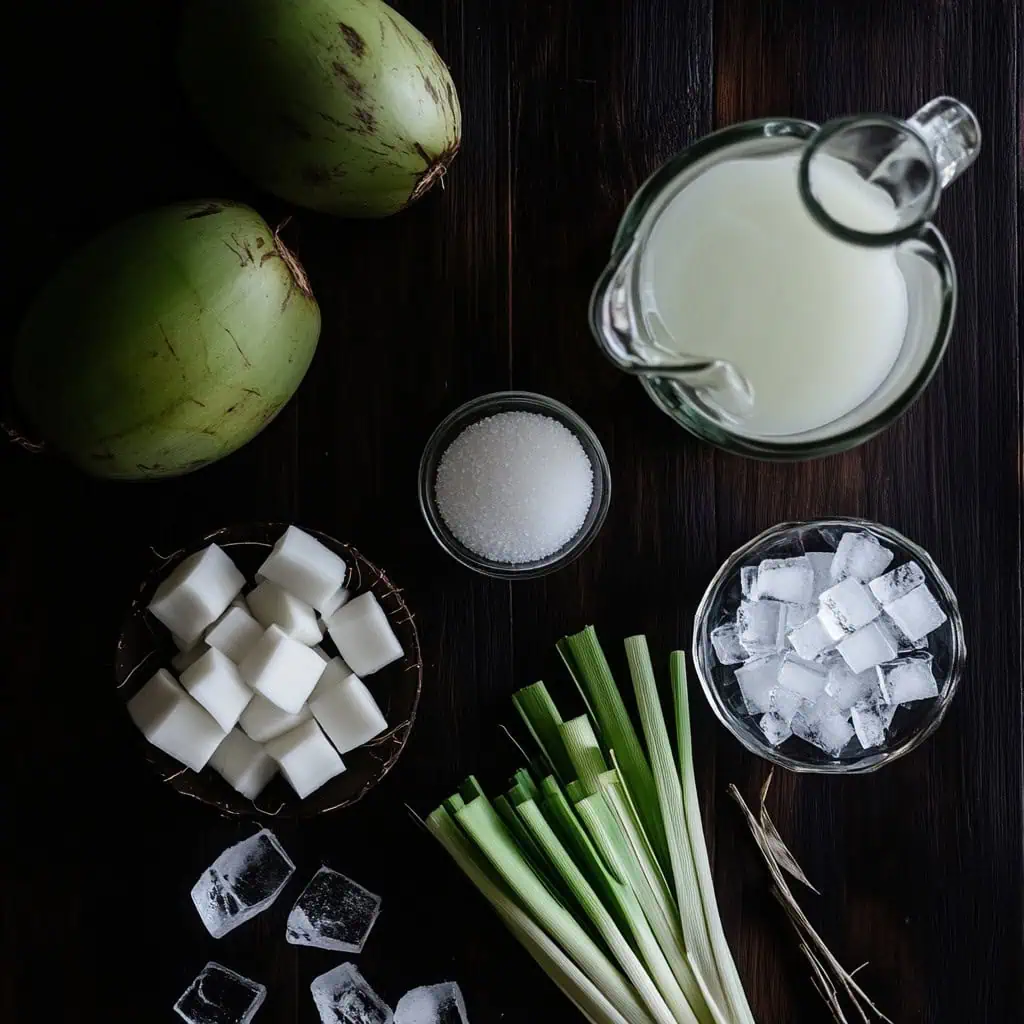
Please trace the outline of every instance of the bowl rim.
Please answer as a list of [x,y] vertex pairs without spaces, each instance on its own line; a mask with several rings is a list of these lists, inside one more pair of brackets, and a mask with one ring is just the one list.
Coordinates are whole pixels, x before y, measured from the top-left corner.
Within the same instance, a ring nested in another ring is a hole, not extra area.
[[[575,560],[591,545],[604,523],[610,506],[612,486],[610,465],[604,449],[595,432],[576,412],[560,401],[539,393],[521,390],[507,390],[484,394],[463,403],[446,416],[432,432],[422,452],[418,470],[418,495],[421,512],[433,537],[446,553],[462,565],[491,578],[511,580],[537,578],[554,572]],[[592,465],[594,476],[594,494],[584,522],[579,531],[563,546],[545,558],[525,563],[496,563],[477,555],[457,540],[441,516],[434,495],[437,467],[448,446],[464,428],[488,415],[510,411],[536,412],[551,416],[572,431],[579,441]]]
[[[709,583],[698,605],[694,620],[691,655],[704,695],[716,717],[732,736],[749,752],[797,774],[840,775],[865,774],[874,772],[913,751],[932,735],[942,722],[959,687],[966,661],[966,646],[963,623],[956,595],[942,571],[927,551],[893,527],[860,517],[831,516],[816,519],[785,521],[768,528],[731,553],[723,562]],[[768,542],[796,529],[821,529],[831,527],[855,527],[869,531],[905,549],[935,581],[950,624],[951,644],[949,671],[930,715],[919,728],[899,744],[865,756],[853,762],[826,762],[812,764],[785,755],[765,741],[761,744],[737,726],[738,716],[727,707],[712,679],[706,661],[709,642],[705,641],[709,613],[725,583],[749,554]]]

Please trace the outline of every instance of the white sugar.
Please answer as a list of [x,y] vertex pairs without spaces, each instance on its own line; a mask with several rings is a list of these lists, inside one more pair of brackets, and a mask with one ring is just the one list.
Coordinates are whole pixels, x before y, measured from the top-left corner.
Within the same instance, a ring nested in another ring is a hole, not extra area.
[[474,553],[491,561],[516,564],[546,558],[570,541],[581,530],[591,505],[594,491],[593,466],[575,434],[552,417],[529,412],[506,412],[487,417],[467,427],[444,452],[439,465],[435,487],[437,505],[441,516],[456,538]]

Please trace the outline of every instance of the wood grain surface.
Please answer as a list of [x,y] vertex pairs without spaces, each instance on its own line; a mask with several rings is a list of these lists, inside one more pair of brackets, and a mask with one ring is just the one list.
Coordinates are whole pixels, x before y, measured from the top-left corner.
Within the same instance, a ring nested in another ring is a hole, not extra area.
[[[217,943],[203,931],[187,893],[216,852],[248,832],[163,788],[135,758],[110,676],[117,622],[153,556],[225,523],[276,518],[311,525],[357,545],[392,574],[416,609],[427,663],[421,716],[397,770],[356,809],[278,834],[305,876],[326,860],[384,896],[384,912],[358,965],[392,1004],[408,987],[455,977],[464,988],[473,1024],[579,1019],[404,810],[429,810],[469,770],[498,782],[516,761],[498,723],[511,721],[509,692],[541,676],[562,687],[554,640],[593,621],[613,648],[621,635],[645,630],[658,651],[687,645],[694,607],[713,571],[734,547],[776,521],[835,513],[861,515],[893,525],[930,550],[958,592],[967,632],[968,672],[944,726],[920,751],[868,778],[777,778],[772,797],[777,823],[823,896],[803,900],[811,921],[850,968],[897,1024],[1000,1024],[1020,1019],[1024,996],[1024,860],[1021,625],[1022,399],[1022,14],[1017,0],[396,0],[396,6],[431,37],[454,72],[465,118],[463,147],[441,190],[386,222],[342,222],[295,210],[255,190],[224,164],[194,124],[176,88],[171,56],[175,2],[74,5],[42,0],[5,14],[8,68],[7,340],[33,292],[75,244],[122,215],[171,199],[220,195],[251,201],[273,224],[292,213],[285,237],[304,262],[324,315],[316,362],[296,398],[261,437],[224,462],[181,480],[133,485],[92,482],[54,459],[4,446],[0,578],[3,924],[0,1021],[172,1021],[172,1003],[207,959],[218,959],[269,986],[258,1021],[313,1024],[309,982],[338,958],[283,943],[284,904]],[[937,219],[956,257],[961,292],[954,337],[941,370],[923,398],[883,436],[846,455],[800,465],[763,464],[720,453],[680,431],[599,356],[586,324],[587,300],[628,197],[663,160],[714,127],[771,113],[818,119],[871,109],[906,114],[942,92],[970,103],[985,131],[981,159],[944,197]],[[508,387],[540,390],[573,406],[601,436],[613,467],[612,511],[599,539],[578,562],[546,580],[509,584],[476,577],[447,558],[429,537],[416,508],[416,462],[433,425],[464,399]],[[754,797],[767,768],[732,741],[696,701],[698,775],[722,914],[759,1024],[817,1024],[827,1019],[725,785]]]

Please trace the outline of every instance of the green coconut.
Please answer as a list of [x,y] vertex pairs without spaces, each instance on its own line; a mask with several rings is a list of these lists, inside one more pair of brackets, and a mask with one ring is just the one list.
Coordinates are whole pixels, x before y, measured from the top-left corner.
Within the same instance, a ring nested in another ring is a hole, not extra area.
[[269,423],[297,389],[313,357],[319,335],[320,313],[300,264],[254,209],[234,203],[216,200],[176,204],[143,214],[112,228],[89,243],[66,264],[36,298],[16,337],[13,382],[20,407],[47,441],[92,475],[125,479],[171,476],[195,470],[238,449]]
[[458,149],[461,136],[461,110],[450,72],[430,43],[414,26],[380,0],[202,0],[196,0],[186,10],[180,52],[181,79],[197,113],[221,149],[246,174],[269,191],[297,205],[336,215],[378,217],[393,214],[425,194],[442,176]]

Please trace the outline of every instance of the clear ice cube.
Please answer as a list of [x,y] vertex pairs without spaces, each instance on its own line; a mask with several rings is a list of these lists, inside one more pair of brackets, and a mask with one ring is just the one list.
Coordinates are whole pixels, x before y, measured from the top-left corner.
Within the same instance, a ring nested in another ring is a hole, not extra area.
[[831,567],[834,556],[834,552],[807,552],[804,556],[811,565],[814,575],[812,600],[816,600],[822,592],[832,584]]
[[880,689],[884,700],[891,705],[899,705],[938,696],[938,685],[933,672],[931,655],[917,655],[898,659],[890,664],[880,665],[877,670]]
[[741,591],[744,598],[750,601],[754,601],[758,600],[757,586],[758,566],[744,566],[740,571]]
[[717,658],[720,664],[725,665],[742,663],[749,655],[739,641],[736,623],[728,623],[711,630],[710,639]]
[[943,624],[948,618],[926,585],[922,584],[896,600],[888,603],[884,607],[885,612],[910,641],[920,640]]
[[274,902],[294,871],[294,865],[271,831],[265,829],[226,849],[202,875],[191,891],[191,898],[206,928],[215,939],[221,937],[266,909]]
[[771,746],[778,746],[793,734],[790,724],[775,712],[768,712],[759,719],[759,726]]
[[289,943],[355,953],[360,953],[380,911],[381,898],[344,875],[322,866],[300,895],[289,914],[286,929],[286,938]]
[[811,705],[805,698],[796,693],[781,687],[775,687],[769,693],[769,705],[771,713],[776,715],[789,725],[797,713],[808,710]]
[[845,710],[851,708],[856,704],[867,699],[870,695],[878,693],[878,679],[874,672],[870,670],[855,674],[845,662],[841,661],[830,666],[825,691],[836,703],[839,708]]
[[757,593],[759,599],[772,599],[782,602],[800,605],[809,603],[813,597],[814,572],[810,562],[804,556],[794,558],[766,559],[759,563],[757,581]]
[[849,577],[865,582],[882,574],[894,557],[893,552],[883,546],[872,534],[861,531],[843,533],[838,544],[831,565],[830,573],[833,580],[837,581]]
[[854,735],[854,729],[850,723],[848,714],[837,707],[831,699],[825,695],[812,707],[795,715],[791,725],[794,734],[834,757],[839,755]]
[[759,658],[752,659],[735,670],[736,679],[749,713],[766,713],[770,707],[770,694],[777,684],[777,678],[781,659],[775,654]]
[[174,1009],[179,1016],[189,1024],[249,1024],[266,997],[266,988],[214,962],[209,962],[175,1004]]
[[817,615],[812,615],[801,624],[791,629],[788,635],[788,641],[798,656],[807,661],[812,661],[834,645],[834,641],[825,628]]
[[868,585],[873,595],[880,604],[886,604],[898,599],[925,582],[925,576],[923,571],[915,561],[909,561],[884,574],[870,581]]
[[438,984],[420,987],[412,990],[402,997],[396,1007],[394,1015],[395,1024],[468,1024],[468,1018],[461,990],[456,982],[445,982]]
[[856,735],[862,747],[869,749],[883,745],[885,741],[885,732],[886,724],[876,703],[869,701],[862,701],[852,706],[851,712],[852,724]]
[[760,655],[781,650],[785,644],[785,607],[782,603],[770,600],[759,600],[755,602],[742,601],[737,614],[738,641],[750,655]]
[[779,686],[813,702],[823,693],[827,679],[826,671],[820,666],[788,653],[782,658],[777,677],[777,682]]
[[897,653],[896,647],[877,623],[873,622],[837,643],[837,649],[851,670],[855,673],[863,672],[896,657]]
[[390,1009],[372,989],[352,963],[345,963],[315,978],[311,985],[311,992],[323,1024],[393,1024],[394,1017]]
[[878,618],[881,613],[881,609],[868,589],[858,580],[852,577],[847,577],[823,592],[820,596],[821,609],[827,609],[845,632],[852,633]]

